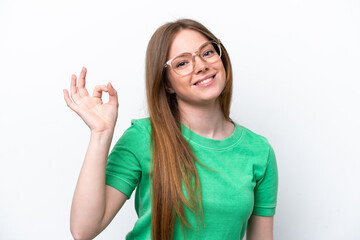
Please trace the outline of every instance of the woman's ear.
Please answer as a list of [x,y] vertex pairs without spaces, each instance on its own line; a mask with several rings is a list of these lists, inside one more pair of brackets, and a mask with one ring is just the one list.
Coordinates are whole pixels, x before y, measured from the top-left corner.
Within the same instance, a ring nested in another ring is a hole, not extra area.
[[165,87],[166,91],[171,94],[174,94],[175,92],[173,88],[172,88],[170,83],[168,82],[166,82]]

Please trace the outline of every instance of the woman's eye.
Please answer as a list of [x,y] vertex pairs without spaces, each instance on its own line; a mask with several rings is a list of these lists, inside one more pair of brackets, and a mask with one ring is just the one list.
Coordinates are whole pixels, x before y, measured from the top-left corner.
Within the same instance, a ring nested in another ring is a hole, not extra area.
[[214,53],[214,51],[210,50],[208,51],[206,51],[203,55],[203,57],[208,57],[213,55]]
[[181,62],[180,62],[176,64],[176,68],[180,68],[186,66],[187,62],[183,61]]

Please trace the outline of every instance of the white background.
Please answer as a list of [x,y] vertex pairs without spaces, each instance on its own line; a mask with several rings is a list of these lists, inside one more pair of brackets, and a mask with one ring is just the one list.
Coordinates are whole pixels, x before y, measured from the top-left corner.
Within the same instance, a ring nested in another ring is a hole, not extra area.
[[[144,86],[144,62],[147,43],[155,29],[163,23],[185,17],[200,21],[219,37],[230,54],[234,71],[234,90],[231,116],[235,121],[268,138],[276,153],[280,177],[277,213],[275,217],[275,240],[360,239],[360,162],[360,108],[360,2],[356,0],[334,0],[216,1],[51,1],[0,0],[0,172],[0,239],[71,239],[69,228],[69,216],[72,196],[89,139],[89,130],[79,117],[67,107],[63,99],[62,89],[69,88],[71,74],[79,74],[82,66],[88,67],[88,88],[91,93],[94,86],[111,81],[119,93],[120,112],[113,144],[130,124],[131,119],[147,116]],[[111,224],[97,239],[123,239],[136,220],[133,195]]]

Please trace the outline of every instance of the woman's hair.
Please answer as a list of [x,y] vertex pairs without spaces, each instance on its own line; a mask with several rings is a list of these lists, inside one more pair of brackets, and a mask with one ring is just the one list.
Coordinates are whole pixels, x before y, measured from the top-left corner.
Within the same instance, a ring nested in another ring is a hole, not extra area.
[[[164,66],[167,60],[171,44],[176,34],[183,29],[191,29],[200,33],[210,40],[219,41],[208,29],[198,22],[188,19],[181,19],[174,22],[166,23],[157,29],[150,40],[147,48],[146,57],[146,87],[148,107],[151,123],[151,169],[149,177],[152,182],[151,231],[151,235],[154,240],[172,239],[176,216],[179,216],[183,230],[185,225],[191,229],[191,227],[184,213],[184,204],[196,215],[197,219],[201,218],[203,221],[201,198],[200,180],[195,165],[195,161],[205,167],[195,156],[188,143],[183,136],[181,131],[180,116],[176,96],[166,91],[166,87],[168,83],[167,74]],[[222,53],[221,57],[226,73],[226,81],[224,89],[218,98],[220,106],[225,118],[230,120],[229,116],[232,93],[232,69],[230,60],[227,51],[221,43]],[[183,184],[188,195],[188,200],[185,196],[183,192]]]

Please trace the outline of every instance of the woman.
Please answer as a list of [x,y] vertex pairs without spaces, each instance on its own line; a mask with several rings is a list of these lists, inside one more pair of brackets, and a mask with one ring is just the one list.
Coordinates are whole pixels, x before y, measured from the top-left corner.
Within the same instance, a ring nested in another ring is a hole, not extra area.
[[[232,72],[230,60],[225,48],[211,32],[198,22],[186,18],[161,26],[153,35],[148,45],[146,56],[146,85],[148,106],[150,118],[133,120],[131,126],[118,141],[108,157],[117,116],[117,93],[110,83],[96,87],[91,98],[85,87],[86,68],[82,69],[78,81],[73,74],[71,82],[71,99],[66,89],[64,94],[67,105],[79,115],[91,129],[91,138],[74,195],[71,212],[71,231],[75,239],[92,239],[102,231],[110,222],[136,187],[135,206],[139,218],[132,231],[127,234],[127,239],[242,239],[247,228],[247,239],[260,240],[272,239],[277,190],[277,169],[274,153],[266,139],[231,121],[229,115],[232,90]],[[102,92],[109,93],[109,102],[104,104],[101,100]]]

